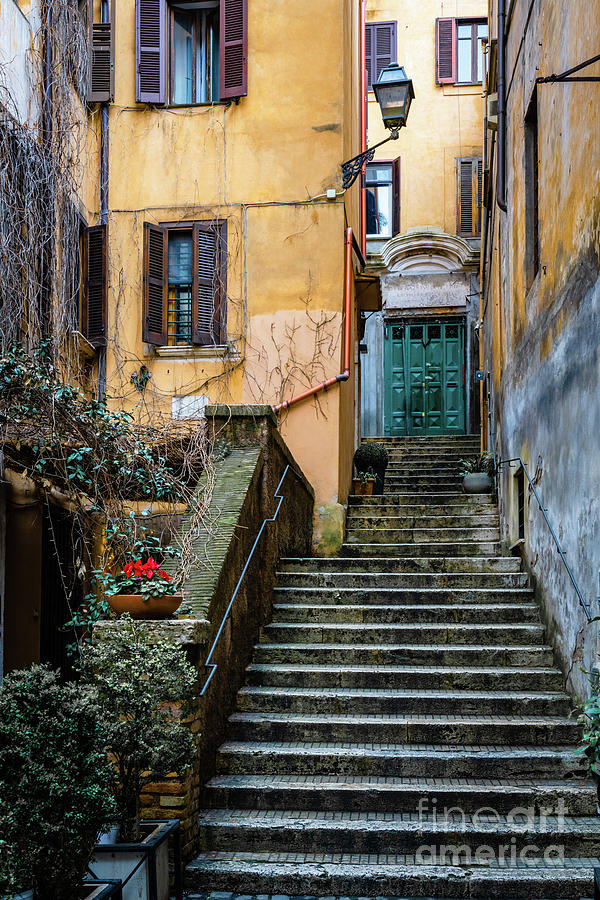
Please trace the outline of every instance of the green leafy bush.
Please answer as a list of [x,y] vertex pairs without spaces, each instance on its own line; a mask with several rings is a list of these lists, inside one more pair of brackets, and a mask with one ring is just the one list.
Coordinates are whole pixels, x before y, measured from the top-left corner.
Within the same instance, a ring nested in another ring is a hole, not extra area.
[[493,455],[489,452],[485,452],[480,455],[472,458],[459,460],[460,473],[463,477],[469,474],[476,473],[483,473],[493,478],[495,474],[495,463]]
[[361,443],[355,452],[354,457],[354,465],[358,474],[377,469],[386,469],[389,461],[389,455],[387,450],[383,444],[373,441]]
[[600,777],[600,698],[596,692],[579,707],[578,723],[583,726],[583,732],[582,745],[575,752],[586,756],[591,771]]
[[183,771],[191,762],[195,748],[191,732],[181,721],[191,698],[197,674],[182,649],[167,642],[160,642],[146,623],[134,621],[125,615],[110,632],[86,647],[83,654],[82,682],[93,686],[99,695],[107,750],[116,764],[118,783],[116,796],[122,841],[139,839],[140,793],[145,785],[173,771]]
[[76,897],[98,834],[115,816],[114,793],[114,770],[107,761],[102,737],[100,712],[94,690],[90,687],[60,683],[56,674],[44,665],[7,674],[0,692],[0,889],[0,895],[10,894],[33,887],[37,900],[71,900]]

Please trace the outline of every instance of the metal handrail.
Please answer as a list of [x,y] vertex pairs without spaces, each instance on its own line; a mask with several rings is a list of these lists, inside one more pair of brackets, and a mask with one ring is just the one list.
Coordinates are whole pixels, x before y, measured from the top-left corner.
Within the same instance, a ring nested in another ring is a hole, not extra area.
[[279,501],[275,510],[272,516],[264,519],[259,530],[242,571],[232,595],[224,615],[220,626],[216,634],[204,665],[210,672],[198,696],[204,695],[213,676],[217,668],[217,664],[211,663],[211,659],[215,649],[231,611],[245,575],[248,569],[254,553],[263,532],[267,524],[275,522],[284,498],[280,492],[281,486],[289,470],[297,477],[299,481],[303,480],[301,475],[288,463],[285,468],[274,494],[274,499]]
[[584,599],[582,592],[572,570],[567,561],[565,553],[555,532],[549,519],[547,509],[544,505],[534,483],[531,478],[526,465],[522,458],[520,457],[500,460],[498,463],[498,468],[505,464],[520,463],[526,477],[554,541],[561,559],[566,569],[581,605],[586,615],[588,623],[592,621],[593,617],[590,608]]

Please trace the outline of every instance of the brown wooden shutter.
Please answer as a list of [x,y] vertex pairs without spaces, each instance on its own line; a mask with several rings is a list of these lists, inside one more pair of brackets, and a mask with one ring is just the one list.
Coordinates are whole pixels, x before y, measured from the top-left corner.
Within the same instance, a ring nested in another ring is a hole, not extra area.
[[367,86],[369,90],[378,78],[381,71],[391,63],[397,61],[397,50],[396,21],[380,23],[370,23],[366,25],[366,52]]
[[458,233],[465,236],[477,236],[480,232],[481,209],[482,173],[482,160],[478,158],[462,158],[457,160],[458,180]]
[[476,177],[477,179],[476,208],[475,232],[478,236],[481,232],[482,207],[483,193],[482,189],[483,187],[483,163],[482,159],[477,159],[477,170]]
[[83,267],[84,265],[82,322],[85,336],[94,347],[106,346],[107,295],[107,253],[106,249],[107,231],[107,225],[98,225],[87,229],[85,237]]
[[220,5],[220,95],[221,99],[236,99],[247,94],[248,23],[247,0],[221,0]]
[[392,200],[393,204],[392,223],[392,237],[400,233],[400,205],[401,201],[400,192],[400,158],[397,158],[392,165]]
[[370,90],[372,86],[373,80],[372,74],[373,70],[373,58],[372,54],[374,25],[368,23],[365,27],[365,55],[366,61],[365,65],[367,73],[367,89]]
[[166,327],[168,266],[167,259],[167,234],[164,228],[144,222],[144,291],[143,314],[143,340],[149,343],[160,346],[167,343]]
[[192,341],[198,344],[219,344],[225,342],[226,330],[226,223],[198,222],[194,229],[194,270],[196,274],[193,287]]
[[88,85],[87,98],[88,102],[111,102],[114,98],[114,59],[115,39],[114,25],[115,19],[114,0],[111,1],[110,23],[93,23],[93,0],[88,0],[89,43],[88,52]]
[[456,61],[456,31],[454,18],[436,18],[436,80],[437,84],[452,83],[455,81]]
[[136,73],[135,81],[136,87],[135,98],[137,102],[153,104],[163,104],[165,100],[166,70],[166,0],[136,0],[135,13]]

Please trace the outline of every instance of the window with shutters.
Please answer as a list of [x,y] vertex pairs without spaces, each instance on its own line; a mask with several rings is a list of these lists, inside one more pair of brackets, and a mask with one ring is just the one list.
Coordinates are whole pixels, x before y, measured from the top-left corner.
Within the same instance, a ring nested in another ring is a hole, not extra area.
[[539,196],[539,155],[537,91],[534,90],[525,118],[524,127],[525,154],[524,152],[525,172],[524,184],[525,188],[525,273],[526,289],[529,290],[539,270],[540,258]]
[[488,27],[486,19],[458,19],[450,17],[436,19],[436,81],[440,84],[448,83],[461,84],[477,84],[482,82],[483,70],[483,40],[488,37]]
[[143,337],[145,341],[159,346],[218,345],[226,342],[226,223],[220,221],[173,223],[157,226],[146,223],[144,246],[144,308]]
[[367,164],[366,177],[367,211],[367,236],[372,237],[391,237],[400,232],[400,159],[388,162],[382,161]]
[[457,211],[458,215],[457,232],[460,236],[471,237],[476,237],[480,235],[481,223],[482,183],[482,158],[458,158],[457,163]]
[[[111,0],[109,8],[110,12],[110,22],[95,22],[93,14],[93,0],[87,0],[87,18],[89,38],[88,47],[88,89],[86,98],[88,102],[111,102],[114,98],[114,63],[115,41],[115,0]],[[83,15],[84,6],[79,8]]]
[[376,22],[367,24],[365,33],[366,43],[367,86],[370,91],[377,80],[383,68],[393,62],[397,62],[397,24],[394,20],[389,22]]
[[80,329],[91,345],[98,348],[106,345],[107,293],[107,225],[100,225],[81,229],[80,234],[79,273],[80,293]]
[[190,105],[216,102],[220,100],[236,99],[247,94],[247,37],[248,31],[247,0],[136,0],[136,101],[154,104]]

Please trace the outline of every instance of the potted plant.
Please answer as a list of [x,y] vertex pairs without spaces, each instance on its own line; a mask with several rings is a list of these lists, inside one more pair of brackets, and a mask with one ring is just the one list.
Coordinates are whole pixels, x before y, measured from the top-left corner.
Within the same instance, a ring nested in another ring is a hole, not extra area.
[[460,473],[463,477],[463,489],[465,493],[472,494],[489,493],[492,489],[495,470],[495,465],[492,453],[486,452],[472,459],[464,459],[460,460]]
[[357,476],[353,480],[353,490],[356,495],[368,496],[373,495],[376,481],[374,473],[370,470],[365,471],[367,472],[359,472]]
[[71,683],[61,684],[56,673],[46,666],[37,666],[7,674],[0,690],[0,832],[0,896],[34,896],[36,900],[79,900],[98,890],[81,888],[98,833],[114,818],[116,809],[114,799],[114,769],[109,764],[103,747],[102,718],[94,687]]
[[389,455],[385,446],[381,443],[374,441],[370,441],[361,443],[355,452],[354,457],[354,466],[357,473],[362,473],[371,472],[371,476],[375,478],[374,493],[379,495],[383,494],[385,473],[389,462]]
[[114,613],[128,613],[134,618],[148,618],[157,619],[171,617],[182,603],[182,595],[177,590],[177,583],[160,565],[151,555],[144,563],[141,558],[127,562],[117,576],[105,572],[103,587],[107,602]]
[[117,778],[116,798],[117,812],[115,820],[119,826],[119,842],[114,844],[97,844],[89,868],[96,878],[126,877],[139,865],[137,871],[124,888],[123,899],[151,897],[148,893],[151,881],[158,885],[156,900],[169,900],[168,838],[178,826],[178,822],[143,820],[141,816],[141,795],[145,786],[166,776],[169,772],[185,770],[194,758],[195,744],[191,732],[182,720],[193,695],[197,673],[180,647],[160,640],[148,623],[135,621],[126,615],[101,639],[94,638],[83,650],[82,682],[93,687],[99,698],[106,749],[115,766]]

